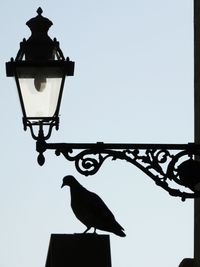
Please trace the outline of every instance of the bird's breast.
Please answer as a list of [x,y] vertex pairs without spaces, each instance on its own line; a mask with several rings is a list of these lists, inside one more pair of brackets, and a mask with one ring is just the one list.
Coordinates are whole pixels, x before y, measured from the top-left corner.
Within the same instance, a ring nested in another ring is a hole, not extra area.
[[91,224],[91,212],[89,202],[87,198],[81,194],[76,193],[72,193],[71,196],[71,206],[73,211],[75,215],[81,222],[87,226],[90,226]]

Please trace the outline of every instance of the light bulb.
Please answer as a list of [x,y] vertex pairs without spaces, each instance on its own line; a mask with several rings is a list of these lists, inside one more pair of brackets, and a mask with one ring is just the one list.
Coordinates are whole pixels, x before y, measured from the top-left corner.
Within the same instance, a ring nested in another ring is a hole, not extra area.
[[46,77],[42,76],[36,76],[34,80],[34,83],[35,89],[39,92],[45,91],[44,90],[46,86],[47,80],[46,82]]

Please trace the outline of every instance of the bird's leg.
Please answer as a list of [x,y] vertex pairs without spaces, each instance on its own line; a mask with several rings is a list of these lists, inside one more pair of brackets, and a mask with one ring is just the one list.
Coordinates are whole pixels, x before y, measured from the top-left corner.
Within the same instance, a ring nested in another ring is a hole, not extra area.
[[84,234],[88,232],[91,228],[92,227],[87,227],[87,229],[82,233]]
[[98,234],[96,232],[96,228],[94,226],[94,230],[93,234]]

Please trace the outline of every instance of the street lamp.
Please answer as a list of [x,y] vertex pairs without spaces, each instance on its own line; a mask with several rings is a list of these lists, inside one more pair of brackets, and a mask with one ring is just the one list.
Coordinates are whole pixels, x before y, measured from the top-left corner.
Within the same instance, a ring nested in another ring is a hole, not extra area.
[[34,18],[30,19],[26,24],[31,29],[32,34],[28,40],[24,40],[20,43],[20,47],[15,60],[12,57],[11,61],[6,63],[6,68],[7,76],[15,78],[23,116],[23,122],[25,131],[29,126],[32,136],[36,141],[38,138],[34,131],[34,126],[39,126],[41,135],[44,127],[48,126],[47,134],[42,138],[46,140],[50,137],[53,125],[58,129],[59,125],[59,112],[64,85],[66,75],[67,76],[72,76],[74,72],[74,62],[70,61],[69,58],[65,59],[63,54],[59,46],[59,43],[56,39],[52,40],[47,33],[52,24],[50,20],[42,16],[42,9],[38,8],[37,12],[39,14]]
[[[119,159],[127,161],[140,169],[150,177],[157,185],[161,187],[173,196],[178,196],[182,199],[200,197],[200,163],[194,158],[200,155],[200,145],[195,143],[183,144],[141,144],[131,143],[127,144],[98,142],[96,143],[47,143],[46,140],[50,138],[53,126],[58,130],[59,122],[59,110],[66,76],[73,76],[74,72],[74,62],[70,61],[69,58],[65,59],[63,54],[56,39],[52,40],[47,34],[49,27],[53,24],[50,20],[42,16],[42,10],[40,7],[37,11],[38,15],[27,22],[28,27],[31,29],[32,34],[26,42],[25,38],[21,43],[16,59],[6,63],[6,68],[7,76],[15,78],[22,110],[24,129],[30,128],[31,134],[36,141],[36,149],[38,153],[38,162],[41,166],[45,163],[44,152],[49,149],[55,150],[56,155],[62,154],[69,161],[74,161],[77,171],[84,175],[92,175],[98,172],[104,161],[109,158],[113,160]],[[40,128],[37,133],[33,130],[36,127]],[[44,135],[45,126],[47,129]]]

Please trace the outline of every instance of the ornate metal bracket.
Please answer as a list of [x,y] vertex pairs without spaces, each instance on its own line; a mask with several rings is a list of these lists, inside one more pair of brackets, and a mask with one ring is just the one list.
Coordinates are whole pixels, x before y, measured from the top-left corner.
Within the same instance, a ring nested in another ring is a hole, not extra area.
[[[200,145],[192,143],[186,144],[116,144],[99,142],[97,143],[46,143],[44,139],[39,138],[36,145],[36,149],[39,153],[38,160],[39,165],[43,165],[45,161],[43,154],[47,149],[55,150],[56,155],[58,156],[62,154],[68,161],[74,161],[77,171],[85,176],[92,175],[98,172],[104,161],[109,158],[112,160],[124,160],[136,166],[151,178],[156,184],[164,189],[172,196],[179,196],[183,201],[188,198],[193,198],[200,197],[200,161],[195,160],[200,154]],[[40,132],[40,137],[43,135]]]

